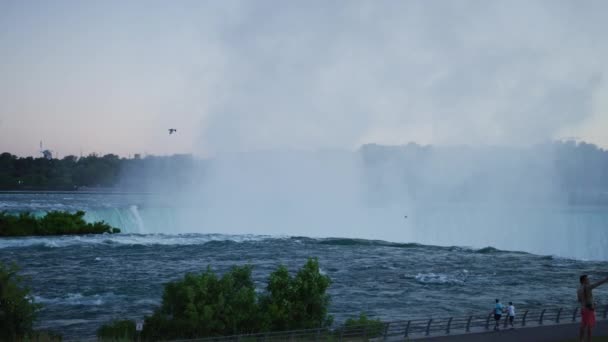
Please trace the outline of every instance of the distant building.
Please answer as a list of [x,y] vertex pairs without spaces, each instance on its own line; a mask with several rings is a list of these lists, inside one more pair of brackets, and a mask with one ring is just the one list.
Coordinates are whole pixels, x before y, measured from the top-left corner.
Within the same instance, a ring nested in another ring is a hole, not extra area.
[[47,149],[43,149],[43,143],[44,142],[40,141],[40,152],[45,159],[49,160],[53,159],[52,152],[51,150]]
[[134,159],[141,159],[141,155],[137,153],[138,154],[134,154]]
[[51,151],[47,149],[48,150],[44,150],[40,152],[42,153],[44,159],[50,160],[53,159],[52,152],[53,151]]

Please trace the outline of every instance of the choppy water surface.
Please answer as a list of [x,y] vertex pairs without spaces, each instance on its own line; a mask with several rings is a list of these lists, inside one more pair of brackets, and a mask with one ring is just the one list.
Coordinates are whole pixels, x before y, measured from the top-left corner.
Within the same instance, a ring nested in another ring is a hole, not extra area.
[[[97,236],[0,239],[0,261],[17,262],[29,279],[36,301],[44,305],[37,326],[55,330],[67,337],[93,336],[99,325],[115,318],[142,318],[159,305],[164,283],[182,277],[185,272],[201,272],[208,266],[222,274],[232,265],[253,264],[256,283],[262,291],[268,274],[282,263],[294,272],[310,257],[318,257],[322,270],[334,280],[329,291],[332,297],[331,311],[338,323],[363,311],[373,316],[388,320],[487,312],[492,308],[494,299],[511,300],[519,307],[557,305],[574,306],[578,275],[584,272],[596,277],[608,274],[608,262],[578,260],[485,248],[443,247],[405,243],[392,243],[374,240],[251,235],[193,234],[127,234]],[[608,290],[599,288],[595,295],[602,302],[608,301]],[[20,207],[13,202],[12,208],[24,208]]]

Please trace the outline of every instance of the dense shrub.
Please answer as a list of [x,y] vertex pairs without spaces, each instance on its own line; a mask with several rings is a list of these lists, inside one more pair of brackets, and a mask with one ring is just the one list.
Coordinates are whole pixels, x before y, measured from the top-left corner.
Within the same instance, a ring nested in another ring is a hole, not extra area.
[[120,229],[112,227],[104,222],[87,223],[84,219],[85,212],[81,211],[74,213],[59,211],[48,212],[44,217],[39,218],[29,213],[21,213],[18,215],[12,215],[5,212],[0,212],[0,236],[20,236],[43,235],[62,235],[85,234],[119,233]]
[[254,284],[251,278],[251,266],[234,267],[220,278],[208,268],[203,274],[188,274],[181,280],[168,283],[164,290],[161,307],[150,317],[146,318],[144,327],[143,336],[147,339],[191,338],[209,336],[228,335],[254,332],[258,330],[259,314]]
[[33,336],[32,326],[40,306],[35,304],[29,294],[29,289],[22,284],[23,278],[17,274],[18,268],[14,265],[7,267],[0,262],[0,340],[4,341],[19,340]]
[[270,276],[267,287],[267,292],[261,299],[261,305],[264,316],[263,329],[274,331],[326,327],[331,325],[333,318],[327,314],[330,298],[326,292],[331,282],[329,277],[321,274],[317,259],[309,259],[302,269],[292,278],[285,267],[281,266],[274,272]]
[[292,279],[286,267],[282,265],[270,275],[266,289],[267,293],[263,295],[260,301],[264,319],[262,329],[266,331],[276,331],[289,330],[292,325],[291,316],[293,291],[292,284]]
[[102,325],[97,331],[97,337],[101,340],[105,341],[122,340],[134,340],[136,337],[136,325],[134,321],[130,320],[116,320],[106,324]]
[[22,339],[23,342],[61,342],[63,339],[62,335],[51,331],[33,331],[33,332],[29,334]]
[[370,319],[362,312],[358,318],[359,319],[348,318],[344,324],[342,329],[345,331],[357,331],[364,335],[368,337],[377,337],[383,334],[385,326],[385,323],[377,319]]
[[[143,340],[161,340],[254,333],[273,330],[300,329],[324,327],[331,325],[332,317],[327,314],[330,299],[326,292],[330,284],[330,278],[320,273],[318,261],[310,258],[305,265],[292,277],[283,265],[270,275],[265,294],[257,294],[251,275],[252,266],[236,266],[220,277],[209,268],[201,274],[186,274],[183,279],[171,282],[165,285],[161,306],[150,317],[146,317],[142,335]],[[98,336],[108,339],[123,339],[119,324],[109,324],[98,331]]]

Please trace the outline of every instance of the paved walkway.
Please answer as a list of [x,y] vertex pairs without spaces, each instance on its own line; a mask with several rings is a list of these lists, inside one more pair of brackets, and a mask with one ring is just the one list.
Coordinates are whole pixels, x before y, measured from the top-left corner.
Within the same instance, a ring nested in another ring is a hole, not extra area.
[[[497,342],[538,342],[561,341],[577,341],[578,335],[578,330],[580,323],[569,324],[549,325],[545,326],[502,330],[498,332],[488,332],[426,338],[420,339],[421,341],[444,342],[482,342],[486,341]],[[594,336],[608,336],[608,321],[598,321],[594,331]]]

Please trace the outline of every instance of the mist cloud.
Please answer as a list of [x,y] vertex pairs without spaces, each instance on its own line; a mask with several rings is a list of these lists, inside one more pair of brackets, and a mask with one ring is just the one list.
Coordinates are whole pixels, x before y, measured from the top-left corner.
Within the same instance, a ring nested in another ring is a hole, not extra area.
[[566,2],[516,2],[507,4],[483,2],[324,2],[279,6],[274,1],[239,5],[239,18],[231,25],[224,25],[215,46],[224,61],[218,94],[206,114],[202,148],[213,151],[277,148],[354,147],[367,142],[401,144],[411,141],[438,144],[530,144],[555,138],[567,128],[584,122],[593,114],[592,103],[604,79],[606,46],[598,45],[604,28],[595,13],[601,12],[602,3],[588,3],[582,6]]
[[[266,1],[178,2],[128,2],[76,3],[57,1],[30,6],[17,1],[0,4],[0,52],[3,57],[0,84],[1,145],[22,154],[41,139],[64,153],[77,153],[79,146],[86,152],[144,153],[198,153],[212,155],[230,152],[283,148],[311,149],[334,148],[355,149],[364,143],[401,144],[411,141],[426,144],[475,144],[526,145],[572,134],[608,147],[606,110],[608,46],[605,39],[607,3],[600,1],[522,1],[498,2],[476,1],[316,1],[286,2]],[[166,127],[180,127],[179,135],[166,140]]]

